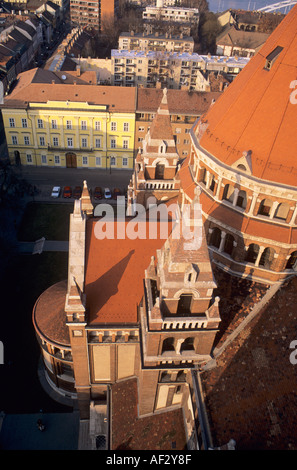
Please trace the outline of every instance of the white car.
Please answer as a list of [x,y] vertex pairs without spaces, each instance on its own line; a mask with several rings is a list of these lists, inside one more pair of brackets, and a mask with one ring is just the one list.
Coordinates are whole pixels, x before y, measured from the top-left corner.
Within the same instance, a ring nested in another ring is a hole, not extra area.
[[51,197],[56,198],[58,198],[60,195],[61,188],[57,186],[55,187],[53,187],[51,195]]
[[104,191],[104,198],[107,199],[111,199],[112,197],[111,192],[109,188],[105,188]]

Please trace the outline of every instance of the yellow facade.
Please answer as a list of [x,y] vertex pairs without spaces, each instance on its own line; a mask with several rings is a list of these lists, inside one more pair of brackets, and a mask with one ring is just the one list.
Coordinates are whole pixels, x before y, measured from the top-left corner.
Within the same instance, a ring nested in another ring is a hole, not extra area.
[[45,103],[30,103],[27,108],[4,108],[2,111],[8,149],[10,158],[12,163],[19,162],[24,165],[88,168],[106,168],[133,169],[135,122],[135,113],[112,112],[107,105],[91,105],[85,102],[49,101]]

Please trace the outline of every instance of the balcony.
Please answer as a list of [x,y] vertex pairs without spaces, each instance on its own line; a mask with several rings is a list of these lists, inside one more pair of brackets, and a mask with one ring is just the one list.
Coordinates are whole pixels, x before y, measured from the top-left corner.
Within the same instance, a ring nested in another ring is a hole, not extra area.
[[94,151],[94,148],[92,147],[74,147],[60,146],[56,146],[48,145],[48,151],[67,152],[87,152],[89,153]]

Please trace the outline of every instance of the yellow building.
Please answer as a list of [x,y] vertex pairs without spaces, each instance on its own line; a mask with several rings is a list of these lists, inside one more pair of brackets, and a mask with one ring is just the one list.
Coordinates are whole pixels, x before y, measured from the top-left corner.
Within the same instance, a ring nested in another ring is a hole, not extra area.
[[104,87],[96,85],[96,77],[94,72],[87,72],[81,75],[74,72],[53,72],[46,70],[34,69],[20,74],[18,83],[12,93],[6,97],[2,106],[3,119],[9,155],[11,162],[37,166],[51,166],[73,168],[108,168],[133,169],[135,121],[135,102],[136,92],[135,88]]

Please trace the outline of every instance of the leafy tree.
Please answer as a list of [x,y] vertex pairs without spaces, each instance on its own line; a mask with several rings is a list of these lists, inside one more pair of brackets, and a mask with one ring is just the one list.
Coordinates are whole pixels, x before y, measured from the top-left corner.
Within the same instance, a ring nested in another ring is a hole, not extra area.
[[202,53],[209,53],[216,54],[216,40],[217,36],[221,33],[222,27],[218,21],[216,15],[212,12],[207,11],[202,13],[200,17],[200,21],[199,25],[198,32],[199,41]]

